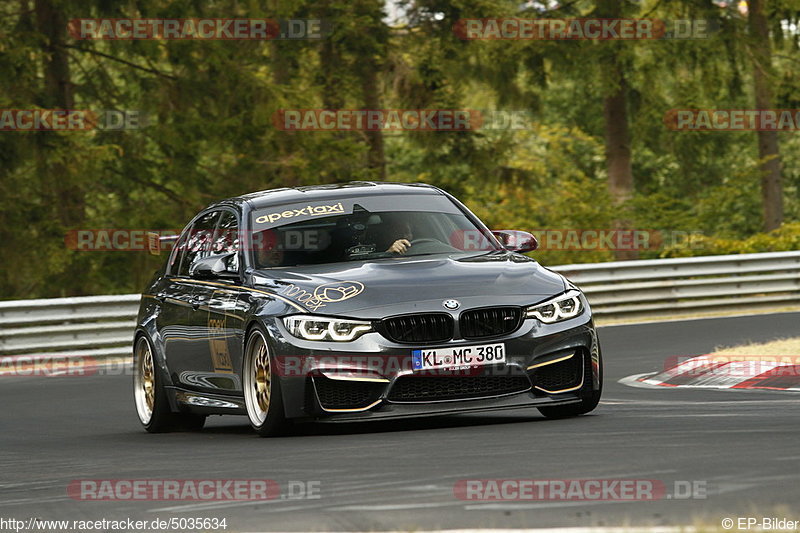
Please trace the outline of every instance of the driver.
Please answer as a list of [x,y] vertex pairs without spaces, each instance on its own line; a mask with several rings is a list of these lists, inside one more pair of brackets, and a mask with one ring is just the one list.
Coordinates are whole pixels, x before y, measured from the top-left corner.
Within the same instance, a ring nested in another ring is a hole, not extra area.
[[284,257],[284,252],[278,242],[278,231],[269,229],[255,234],[253,244],[256,254],[256,261],[259,268],[269,268],[283,265]]
[[392,217],[389,221],[386,227],[387,235],[395,239],[386,251],[392,253],[405,254],[411,245],[413,234],[410,222],[406,218]]

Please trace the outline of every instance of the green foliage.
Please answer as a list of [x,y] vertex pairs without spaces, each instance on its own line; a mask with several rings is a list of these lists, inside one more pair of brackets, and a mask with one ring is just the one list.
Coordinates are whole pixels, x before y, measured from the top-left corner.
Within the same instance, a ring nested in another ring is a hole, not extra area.
[[[143,1],[39,0],[67,20],[82,17],[204,17],[325,18],[334,29],[326,39],[299,41],[77,41],[62,33],[63,43],[53,48],[66,53],[74,108],[142,110],[149,124],[140,130],[73,132],[0,132],[0,246],[4,268],[0,277],[0,299],[139,291],[161,259],[140,252],[76,252],[65,247],[64,235],[72,229],[178,229],[202,207],[221,198],[269,188],[381,178],[380,158],[391,181],[432,183],[453,192],[493,228],[530,230],[609,230],[622,214],[635,228],[693,236],[693,243],[642,251],[642,258],[797,249],[800,217],[800,137],[795,133],[780,134],[787,224],[775,233],[760,234],[762,212],[758,154],[753,133],[674,132],[664,126],[665,111],[678,108],[744,108],[752,106],[751,71],[746,22],[736,11],[705,0],[622,2],[624,16],[671,19],[704,18],[718,22],[721,29],[707,39],[618,42],[586,41],[461,41],[452,30],[460,18],[516,16],[551,18],[597,15],[596,2],[589,0],[562,3],[501,0],[409,0],[403,3],[407,20],[390,27],[382,0],[216,0]],[[385,108],[527,111],[532,118],[526,129],[459,132],[387,132],[377,137],[364,132],[284,132],[274,126],[273,117],[279,109],[364,108],[373,105]],[[33,0],[0,3],[0,109],[46,108],[60,90],[46,83],[45,70],[54,55],[38,22]],[[614,207],[606,187],[603,98],[617,83],[604,68],[610,54],[617,54],[626,73],[636,194],[625,206]],[[775,108],[799,108],[798,34],[788,30],[799,16],[789,0],[774,0],[769,14],[773,39]],[[612,260],[610,250],[545,249],[531,254],[546,264]]]
[[786,223],[779,229],[766,233],[758,233],[746,238],[738,239],[699,235],[690,236],[687,241],[667,248],[661,253],[661,257],[681,257],[728,254],[761,253],[798,250],[800,246],[800,222]]

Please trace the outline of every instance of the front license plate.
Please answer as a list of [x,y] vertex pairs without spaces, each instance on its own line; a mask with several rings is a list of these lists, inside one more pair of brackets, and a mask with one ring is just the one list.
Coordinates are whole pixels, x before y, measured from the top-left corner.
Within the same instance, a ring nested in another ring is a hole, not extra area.
[[506,356],[503,342],[498,344],[453,347],[440,349],[420,349],[412,351],[413,365],[414,370],[462,368],[468,368],[506,362]]

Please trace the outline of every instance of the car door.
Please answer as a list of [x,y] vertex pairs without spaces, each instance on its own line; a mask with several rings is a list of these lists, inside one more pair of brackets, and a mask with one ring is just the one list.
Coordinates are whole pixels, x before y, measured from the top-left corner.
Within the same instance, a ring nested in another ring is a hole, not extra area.
[[155,320],[156,326],[165,358],[166,366],[170,373],[174,384],[177,376],[172,372],[174,362],[184,359],[188,348],[187,338],[190,330],[189,321],[193,286],[179,277],[178,272],[185,254],[192,228],[190,223],[181,235],[172,251],[164,274],[158,284],[155,297],[159,303],[159,311]]
[[190,377],[192,384],[200,388],[221,393],[241,391],[240,372],[245,300],[240,298],[241,290],[238,257],[239,248],[238,219],[234,210],[222,209],[206,256],[235,252],[234,260],[231,264],[230,272],[236,279],[195,280],[189,322],[197,335],[192,343],[196,364]]
[[168,272],[163,281],[163,292],[157,295],[162,302],[162,310],[157,320],[163,323],[162,334],[167,362],[172,378],[173,383],[179,386],[193,386],[191,375],[202,362],[197,353],[197,346],[201,339],[205,339],[205,331],[197,328],[193,320],[193,312],[197,304],[196,295],[198,286],[189,274],[191,265],[201,258],[207,256],[211,240],[220,214],[219,210],[199,215],[181,237],[176,248],[176,252],[171,260]]

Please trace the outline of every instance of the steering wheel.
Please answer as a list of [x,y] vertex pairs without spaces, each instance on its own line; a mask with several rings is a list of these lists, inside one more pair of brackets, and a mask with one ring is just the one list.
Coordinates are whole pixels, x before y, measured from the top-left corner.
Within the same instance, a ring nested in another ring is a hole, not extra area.
[[425,243],[436,243],[443,244],[438,239],[430,238],[418,238],[420,239],[415,239],[410,241],[410,245],[412,246]]
[[[427,253],[434,253],[441,250],[438,249],[446,245],[437,239],[433,238],[420,238],[409,241],[409,249],[416,247],[415,252],[424,254]],[[389,252],[390,256],[402,255],[397,252]],[[429,245],[426,249],[425,245]]]
[[409,254],[413,255],[437,253],[449,251],[450,247],[439,240],[434,238],[419,238],[410,241],[410,246],[408,252]]

